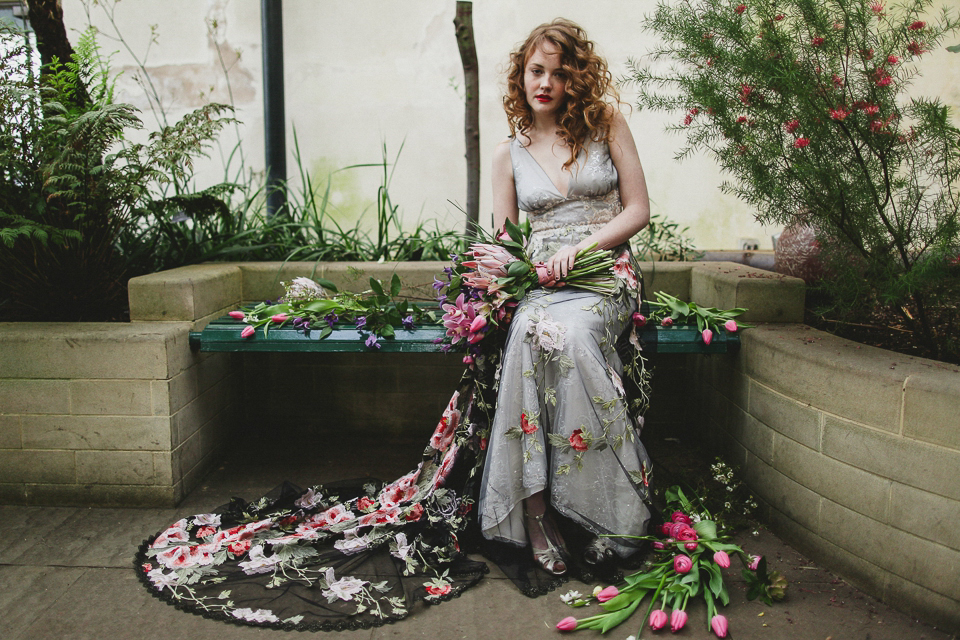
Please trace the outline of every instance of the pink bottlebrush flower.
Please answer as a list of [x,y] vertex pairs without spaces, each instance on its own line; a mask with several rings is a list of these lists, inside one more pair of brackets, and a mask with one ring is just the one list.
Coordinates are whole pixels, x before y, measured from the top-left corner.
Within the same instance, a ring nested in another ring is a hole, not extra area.
[[705,345],[709,345],[712,341],[713,337],[713,331],[709,329],[704,329],[702,332],[702,338]]
[[598,601],[602,603],[610,600],[619,595],[619,589],[615,586],[610,586],[605,588],[598,593],[596,597]]
[[289,315],[285,313],[281,313],[272,316],[271,318],[272,322],[280,324],[288,320]]
[[667,624],[668,620],[667,614],[662,610],[656,610],[651,613],[648,623],[652,631],[656,631],[662,628]]
[[726,552],[721,550],[714,553],[713,558],[715,563],[722,568],[730,568],[730,560],[729,556]]
[[237,310],[229,311],[228,315],[232,318],[239,320],[243,320],[245,317],[245,313],[241,311]]
[[811,45],[814,47],[820,47],[825,41],[826,40],[822,37],[816,36],[818,37],[814,37],[811,41]]
[[781,21],[785,18],[784,14],[779,14],[774,17],[775,22],[776,21]]
[[578,621],[575,617],[570,616],[563,619],[557,623],[556,628],[561,631],[572,631],[576,630]]
[[676,609],[671,613],[670,620],[670,629],[672,633],[676,633],[684,627],[688,619],[688,615],[683,609]]
[[907,47],[908,52],[915,56],[919,56],[928,51],[923,44],[920,44],[913,40]]
[[718,614],[713,617],[710,624],[713,631],[719,638],[726,638],[728,631],[728,621],[726,617]]
[[879,16],[883,15],[884,11],[884,5],[880,2],[874,2],[870,5],[870,9],[874,12],[873,13]]
[[891,55],[888,56],[887,61],[889,64],[894,65],[898,64],[900,60],[897,56],[891,54]]
[[673,326],[674,322],[672,318],[668,316],[668,317],[663,318],[661,322],[661,326],[668,327]]
[[884,74],[883,75],[879,75],[875,83],[878,87],[882,87],[889,86],[892,81],[892,76]]
[[245,339],[249,338],[253,336],[255,332],[255,327],[247,325],[241,332],[241,337]]
[[838,107],[827,110],[831,118],[838,121],[843,121],[851,112],[842,106],[838,106]]
[[753,91],[752,87],[743,83],[741,86],[740,101],[744,104],[749,104],[750,95]]
[[746,123],[747,121],[747,117],[745,116],[739,116],[736,121],[738,123]]
[[690,557],[684,554],[678,554],[674,559],[674,570],[680,574],[687,574],[692,568],[693,563]]
[[784,124],[785,130],[789,133],[793,133],[799,128],[800,124],[798,120],[794,119]]
[[909,25],[908,29],[916,31],[924,29],[926,27],[926,23],[922,21],[916,21]]
[[832,81],[835,88],[842,88],[845,84],[844,80],[840,76],[836,74],[832,74]]
[[870,116],[874,116],[879,114],[879,106],[875,105],[868,105],[863,106],[863,112]]
[[646,317],[638,312],[634,312],[631,319],[635,327],[642,328],[647,322]]
[[798,149],[802,149],[809,145],[810,139],[802,137],[797,139],[794,143],[794,147]]
[[747,568],[752,571],[756,571],[763,556],[757,555],[750,555],[750,562]]
[[875,49],[871,48],[866,50],[861,50],[861,54],[865,57],[863,58],[868,61],[873,59],[874,54],[874,50]]
[[731,319],[725,322],[724,327],[728,332],[735,332],[738,330],[738,326],[735,320]]
[[746,9],[746,5],[745,4],[741,4],[736,7],[735,6],[735,11],[738,15],[743,14]]
[[691,115],[687,114],[684,118],[683,123],[686,127],[692,123],[692,119],[693,119]]

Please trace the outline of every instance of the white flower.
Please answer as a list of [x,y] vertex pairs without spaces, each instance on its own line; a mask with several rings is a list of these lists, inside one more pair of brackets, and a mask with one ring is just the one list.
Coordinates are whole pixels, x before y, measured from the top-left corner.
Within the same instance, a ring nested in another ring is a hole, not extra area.
[[396,550],[391,549],[391,555],[399,559],[405,559],[410,556],[413,543],[408,543],[405,533],[398,533],[395,538]]
[[208,526],[219,527],[221,523],[221,516],[218,514],[200,514],[195,516],[192,522],[195,526]]
[[344,601],[348,601],[352,600],[354,594],[361,592],[366,582],[353,577],[345,577],[333,582],[335,576],[332,568],[326,571],[326,579],[330,588],[321,592],[323,596],[329,599],[338,598]]
[[295,506],[305,509],[310,509],[317,505],[322,500],[322,494],[317,493],[313,488],[310,488],[299,498],[295,502]]
[[335,541],[334,547],[346,555],[350,555],[358,553],[365,550],[369,547],[370,541],[367,536],[356,536],[356,528],[344,531],[345,538]]
[[267,557],[264,553],[264,548],[261,544],[251,548],[248,553],[249,561],[239,563],[239,567],[248,575],[254,575],[271,571],[281,560],[278,556],[273,556]]
[[172,525],[156,538],[151,547],[156,549],[169,546],[173,543],[180,543],[189,541],[189,536],[186,531],[187,522],[186,519],[181,519]]
[[531,319],[529,322],[527,332],[533,335],[536,346],[540,349],[547,351],[559,351],[563,349],[565,341],[565,335],[566,327],[559,323],[553,321],[548,314],[545,314],[537,320]]
[[265,609],[259,609],[255,611],[249,608],[240,608],[232,611],[231,614],[236,618],[252,622],[276,622],[280,619],[269,610]]
[[160,567],[152,570],[147,574],[149,579],[158,590],[162,590],[163,587],[168,587],[172,588],[178,585],[178,576],[174,573],[164,573]]
[[561,599],[564,603],[569,605],[573,602],[582,598],[581,594],[578,591],[572,590],[567,593],[560,596]]

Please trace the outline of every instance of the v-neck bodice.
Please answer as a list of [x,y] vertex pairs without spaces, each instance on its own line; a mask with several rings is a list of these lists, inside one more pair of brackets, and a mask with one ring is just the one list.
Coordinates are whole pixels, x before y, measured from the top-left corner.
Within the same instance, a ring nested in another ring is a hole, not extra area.
[[567,195],[561,193],[542,167],[515,136],[510,143],[510,151],[519,208],[527,212],[532,232],[528,249],[535,259],[542,259],[544,253],[552,254],[560,246],[574,244],[614,218],[621,210],[618,185],[618,176],[606,143],[588,142],[570,169]]

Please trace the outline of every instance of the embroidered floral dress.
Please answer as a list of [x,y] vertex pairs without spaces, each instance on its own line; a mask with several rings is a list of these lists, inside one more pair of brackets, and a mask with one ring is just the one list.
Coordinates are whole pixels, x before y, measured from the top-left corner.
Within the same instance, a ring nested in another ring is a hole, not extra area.
[[[526,297],[511,324],[505,350],[503,331],[486,338],[436,427],[417,468],[395,481],[380,484],[315,486],[305,491],[287,484],[253,504],[236,499],[220,509],[179,520],[143,542],[134,562],[141,581],[154,595],[186,611],[229,622],[293,630],[335,630],[376,626],[408,616],[418,602],[435,603],[455,597],[482,578],[487,565],[468,559],[464,551],[481,549],[480,521],[487,537],[525,545],[518,504],[529,493],[549,486],[554,507],[592,532],[642,534],[648,515],[643,503],[648,462],[626,408],[615,347],[633,309],[638,283],[625,253],[614,267],[622,282],[617,296],[607,297],[571,290],[534,291]],[[566,197],[558,194],[531,158],[514,160],[520,203],[532,213],[535,260],[548,255],[560,244],[573,243],[620,211],[615,170],[604,145],[591,145]],[[530,553],[517,554],[511,575],[528,596],[550,587],[550,580],[531,579]],[[482,515],[475,507],[482,477]],[[488,450],[492,453],[489,470],[483,471]]]
[[[621,255],[616,268],[622,284],[617,295],[606,296],[572,288],[536,290],[527,295],[516,311],[507,336],[499,378],[499,390],[479,500],[480,525],[485,538],[526,546],[522,500],[545,489],[554,510],[594,534],[644,535],[650,515],[645,502],[648,496],[649,458],[639,440],[639,425],[629,409],[622,378],[624,369],[616,347],[635,310],[639,284],[627,255]],[[534,261],[546,260],[562,246],[573,245],[605,224],[621,211],[616,171],[606,144],[589,143],[574,166],[567,195],[562,195],[527,150],[514,137],[510,149],[519,207],[527,212],[532,231],[529,246]],[[625,557],[637,548],[635,540],[610,538],[618,554]]]

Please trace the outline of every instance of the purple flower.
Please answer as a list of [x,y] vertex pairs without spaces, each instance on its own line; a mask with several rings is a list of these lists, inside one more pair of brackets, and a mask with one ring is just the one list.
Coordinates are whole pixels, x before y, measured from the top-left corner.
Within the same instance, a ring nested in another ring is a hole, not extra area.
[[438,303],[442,305],[443,304],[447,302],[447,296],[444,294],[440,294],[437,298]]
[[370,334],[365,341],[365,345],[369,348],[373,348],[380,349],[381,346],[376,335],[374,334]]
[[448,278],[452,278],[453,274],[453,268],[448,266],[443,268],[444,273]]
[[361,329],[366,326],[367,318],[364,316],[360,316],[356,319],[355,324],[357,329]]
[[324,318],[328,324],[330,328],[333,328],[335,324],[339,319],[336,313],[331,312],[327,314]]
[[440,280],[435,277],[432,285],[433,287],[436,291],[440,291],[442,289],[447,286],[447,283]]
[[407,329],[412,329],[414,325],[413,315],[409,315],[402,319],[402,326]]
[[302,317],[295,317],[292,322],[293,326],[296,328],[300,328],[304,323],[304,321]]

